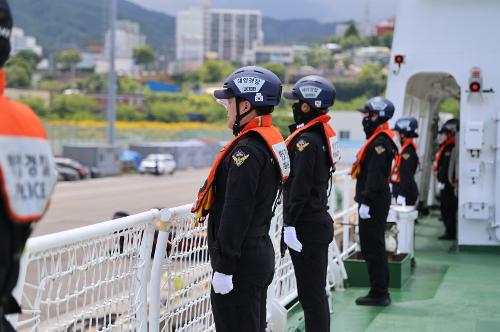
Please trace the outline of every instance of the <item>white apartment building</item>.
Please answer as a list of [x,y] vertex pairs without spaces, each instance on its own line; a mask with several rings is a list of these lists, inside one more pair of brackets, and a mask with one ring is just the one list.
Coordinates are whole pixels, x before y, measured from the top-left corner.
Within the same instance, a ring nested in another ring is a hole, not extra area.
[[38,55],[42,57],[43,49],[41,46],[37,44],[37,41],[35,37],[25,35],[25,33],[23,29],[17,27],[13,27],[11,34],[11,51],[13,55],[17,54],[21,51],[32,51]]
[[[140,33],[140,28],[139,24],[131,21],[125,20],[118,20],[116,27],[116,41],[115,50],[116,58],[120,58],[131,59],[133,54],[133,49],[146,44],[146,36]],[[105,40],[104,55],[106,58],[109,57],[110,51],[110,31],[108,30],[105,36]]]
[[205,58],[212,58],[234,62],[244,63],[254,59],[256,47],[263,44],[262,15],[259,10],[213,9],[202,5],[178,13],[176,23],[176,58],[178,63],[189,65],[196,63],[201,64]]

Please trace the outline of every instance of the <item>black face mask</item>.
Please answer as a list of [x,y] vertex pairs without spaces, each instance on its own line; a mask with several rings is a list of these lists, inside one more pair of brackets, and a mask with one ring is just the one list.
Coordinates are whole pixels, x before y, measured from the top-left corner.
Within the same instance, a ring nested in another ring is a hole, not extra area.
[[294,121],[297,125],[301,120],[303,116],[303,114],[301,110],[301,105],[303,105],[299,102],[292,104],[292,107]]
[[373,134],[375,130],[378,126],[378,122],[375,122],[370,119],[370,116],[366,117],[365,116],[362,120],[363,129],[367,138],[368,138]]
[[311,109],[311,111],[306,113],[302,112],[301,109],[303,102],[297,102],[292,105],[292,109],[293,113],[294,121],[296,125],[307,124],[307,123],[322,114],[321,113],[321,112],[316,109]]

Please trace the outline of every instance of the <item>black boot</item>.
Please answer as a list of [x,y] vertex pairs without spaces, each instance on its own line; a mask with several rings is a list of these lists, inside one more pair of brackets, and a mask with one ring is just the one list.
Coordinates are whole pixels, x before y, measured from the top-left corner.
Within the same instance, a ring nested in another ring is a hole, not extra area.
[[388,306],[391,304],[391,300],[389,294],[384,295],[380,296],[375,296],[370,293],[367,295],[362,297],[358,297],[355,302],[357,305],[374,306]]

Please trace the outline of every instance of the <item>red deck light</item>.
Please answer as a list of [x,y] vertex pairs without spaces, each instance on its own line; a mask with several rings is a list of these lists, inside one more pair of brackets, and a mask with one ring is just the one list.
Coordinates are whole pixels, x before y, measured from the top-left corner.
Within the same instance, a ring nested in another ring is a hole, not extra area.
[[481,86],[479,82],[471,82],[469,86],[470,91],[475,93],[480,91],[481,90]]
[[473,67],[470,72],[469,83],[469,92],[472,93],[478,93],[482,91],[482,76],[481,69],[477,67]]
[[395,55],[394,58],[395,63],[399,65],[400,66],[403,62],[404,64],[404,59],[405,59],[404,55]]

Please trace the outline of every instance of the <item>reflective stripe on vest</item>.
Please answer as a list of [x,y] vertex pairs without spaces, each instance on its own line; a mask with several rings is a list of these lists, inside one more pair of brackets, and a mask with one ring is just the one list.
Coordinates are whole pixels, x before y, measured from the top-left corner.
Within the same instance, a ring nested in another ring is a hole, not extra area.
[[[1,95],[0,100],[0,183],[3,197],[9,218],[14,222],[32,222],[40,220],[48,207],[57,178],[52,152],[42,124],[28,106],[12,101]],[[0,71],[0,84],[2,88],[5,77],[3,71]]]
[[213,184],[218,167],[224,159],[232,150],[239,140],[247,136],[249,132],[254,132],[260,135],[267,144],[268,147],[279,166],[282,180],[286,180],[290,172],[290,162],[285,142],[278,129],[272,126],[272,115],[266,115],[255,118],[248,123],[240,134],[228,143],[226,145],[217,156],[215,161],[204,184],[198,194],[197,200],[190,211],[196,214],[196,221],[202,222],[215,202],[215,198],[213,190]]
[[352,166],[351,171],[351,175],[353,179],[357,179],[361,171],[361,165],[365,157],[367,147],[380,135],[384,134],[388,136],[392,141],[394,137],[394,132],[389,129],[387,122],[385,122],[377,128],[371,136],[365,143],[357,154],[356,156],[356,160]]
[[400,181],[401,159],[404,152],[409,146],[413,146],[416,152],[417,148],[417,147],[414,141],[410,138],[408,138],[403,145],[400,153],[396,155],[394,159],[394,163],[393,167],[391,171],[391,175],[390,182],[393,183],[399,183]]
[[341,158],[340,151],[338,144],[338,139],[336,133],[333,129],[328,123],[330,121],[331,117],[327,115],[322,115],[312,120],[306,125],[302,127],[297,129],[287,138],[286,143],[289,150],[291,145],[295,138],[308,129],[316,125],[321,125],[322,131],[326,141],[328,144],[329,157],[332,167],[334,167],[336,163]]
[[432,167],[433,172],[434,171],[437,171],[443,154],[444,154],[445,149],[450,145],[455,144],[455,136],[451,136],[441,145],[437,153],[436,154]]

